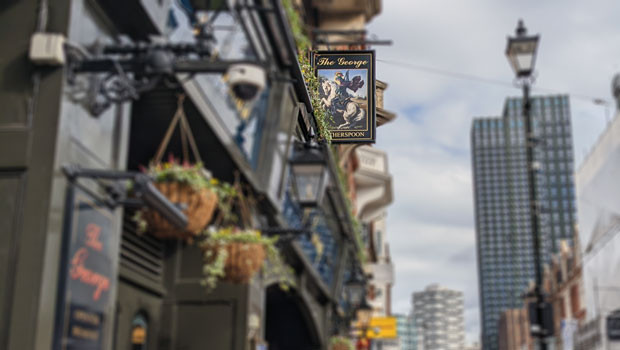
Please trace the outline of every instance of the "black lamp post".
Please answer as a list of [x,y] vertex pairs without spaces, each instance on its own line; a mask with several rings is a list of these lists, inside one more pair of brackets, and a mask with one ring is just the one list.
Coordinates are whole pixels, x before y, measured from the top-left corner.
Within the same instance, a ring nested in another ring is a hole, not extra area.
[[509,61],[523,89],[523,115],[525,123],[526,139],[526,157],[529,189],[531,230],[534,254],[535,274],[535,286],[531,295],[535,301],[529,306],[532,337],[539,338],[540,349],[545,350],[547,347],[544,338],[553,334],[553,329],[551,306],[545,299],[542,284],[542,267],[540,253],[540,232],[539,223],[541,208],[537,198],[537,180],[536,176],[539,169],[539,165],[534,158],[535,147],[538,141],[534,134],[531,112],[530,87],[534,70],[539,39],[538,35],[528,36],[522,20],[519,20],[516,32],[516,37],[509,37],[506,52]]

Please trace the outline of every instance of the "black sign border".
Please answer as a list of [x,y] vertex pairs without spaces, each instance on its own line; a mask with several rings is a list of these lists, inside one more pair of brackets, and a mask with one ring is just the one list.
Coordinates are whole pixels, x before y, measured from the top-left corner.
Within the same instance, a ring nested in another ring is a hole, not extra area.
[[[69,263],[69,253],[73,236],[74,222],[75,216],[74,214],[76,205],[82,196],[85,202],[90,202],[94,208],[107,208],[107,206],[100,200],[92,196],[87,192],[79,190],[76,191],[76,186],[72,183],[68,183],[66,191],[63,221],[60,258],[59,260],[58,279],[55,315],[55,319],[52,348],[54,350],[64,350],[63,345],[63,339],[67,318],[65,305],[67,300],[68,271],[67,267]],[[106,209],[105,215],[110,217],[114,223],[114,216],[112,210]],[[102,339],[102,348],[105,343],[105,339]],[[111,277],[116,278],[116,276]]]
[[[315,62],[317,56],[324,55],[361,55],[370,54],[371,58],[369,69],[369,74],[372,78],[371,81],[370,92],[367,96],[368,100],[369,118],[370,126],[369,130],[371,134],[370,138],[366,138],[362,139],[358,138],[334,138],[332,135],[332,143],[337,144],[359,143],[366,144],[372,144],[376,143],[376,74],[375,70],[376,56],[375,50],[321,50],[321,51],[312,51],[312,67],[314,74],[318,77],[317,69]],[[332,130],[329,130],[331,135]]]

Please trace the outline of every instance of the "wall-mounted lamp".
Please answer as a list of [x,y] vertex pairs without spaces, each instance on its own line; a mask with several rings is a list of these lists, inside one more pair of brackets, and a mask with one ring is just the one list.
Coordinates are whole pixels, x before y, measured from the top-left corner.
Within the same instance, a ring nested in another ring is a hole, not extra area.
[[311,143],[296,143],[293,157],[290,161],[292,180],[292,193],[294,198],[302,208],[316,208],[320,206],[327,187],[329,177],[327,162],[322,145]]
[[300,235],[311,235],[313,230],[313,226],[316,225],[316,217],[317,213],[315,209],[319,208],[326,190],[327,185],[329,181],[329,175],[327,159],[324,153],[323,145],[312,142],[302,143],[297,141],[294,146],[293,155],[289,162],[291,169],[291,190],[292,198],[303,210],[301,228],[267,228],[260,230],[267,234],[272,234],[285,235],[293,238]]

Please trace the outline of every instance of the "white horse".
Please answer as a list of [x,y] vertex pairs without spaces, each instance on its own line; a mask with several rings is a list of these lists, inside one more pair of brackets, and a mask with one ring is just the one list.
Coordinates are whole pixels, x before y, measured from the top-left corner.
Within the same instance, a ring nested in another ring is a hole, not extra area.
[[[344,122],[336,126],[337,129],[345,129],[362,122],[366,116],[366,111],[359,106],[356,102],[349,100],[347,101],[343,109],[334,109],[339,116],[341,116]],[[336,96],[337,87],[334,82],[330,82],[329,80],[324,80],[321,85],[322,91],[321,105],[327,108],[332,108],[332,103]]]

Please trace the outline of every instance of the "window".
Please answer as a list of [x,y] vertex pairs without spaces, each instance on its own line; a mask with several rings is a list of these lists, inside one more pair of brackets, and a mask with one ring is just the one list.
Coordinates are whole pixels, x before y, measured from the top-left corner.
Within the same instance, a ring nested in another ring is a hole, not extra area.
[[572,285],[570,291],[570,296],[571,312],[573,316],[577,316],[577,314],[580,310],[580,306],[579,293],[578,285]]

